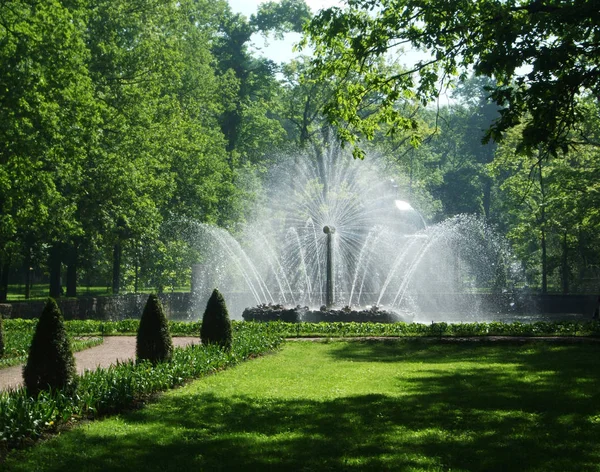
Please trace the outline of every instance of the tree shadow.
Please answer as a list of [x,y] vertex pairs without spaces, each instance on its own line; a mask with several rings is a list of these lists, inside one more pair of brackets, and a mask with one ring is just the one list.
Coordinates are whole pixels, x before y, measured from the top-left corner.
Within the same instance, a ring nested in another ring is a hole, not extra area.
[[[83,471],[120,470],[259,470],[263,471],[318,470],[376,471],[389,470],[471,470],[499,471],[518,470],[569,471],[595,470],[600,459],[600,416],[599,399],[600,381],[597,370],[597,350],[579,346],[561,346],[557,348],[509,349],[505,346],[465,346],[440,349],[421,344],[351,343],[334,347],[330,354],[336,358],[355,360],[368,355],[371,360],[393,356],[400,372],[406,359],[422,361],[425,374],[398,381],[398,391],[385,395],[358,395],[320,401],[247,395],[229,397],[208,393],[164,396],[159,405],[128,414],[123,422],[139,428],[124,436],[91,435],[82,427],[71,432],[71,441],[50,441],[39,455],[48,470],[79,470]],[[467,367],[459,370],[444,370],[444,362],[464,362]],[[477,367],[477,360],[485,357],[485,367]]]

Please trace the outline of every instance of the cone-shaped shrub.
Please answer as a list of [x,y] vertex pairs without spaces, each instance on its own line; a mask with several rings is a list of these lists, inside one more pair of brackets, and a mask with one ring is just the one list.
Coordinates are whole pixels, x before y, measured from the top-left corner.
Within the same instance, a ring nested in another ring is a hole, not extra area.
[[58,389],[74,387],[76,370],[75,369],[75,361],[60,310],[54,299],[49,298],[40,317],[30,345],[27,363],[23,369],[23,377],[25,385],[29,394],[35,397],[41,390],[52,389]]
[[207,304],[203,317],[200,333],[201,340],[203,344],[216,344],[228,350],[231,348],[232,340],[232,330],[228,312],[224,298],[217,289],[214,289],[212,294]]
[[171,360],[173,349],[172,339],[169,331],[168,322],[164,313],[162,305],[157,295],[151,294],[146,303],[139,325],[137,335],[136,354],[138,361],[148,360],[155,364],[159,362]]

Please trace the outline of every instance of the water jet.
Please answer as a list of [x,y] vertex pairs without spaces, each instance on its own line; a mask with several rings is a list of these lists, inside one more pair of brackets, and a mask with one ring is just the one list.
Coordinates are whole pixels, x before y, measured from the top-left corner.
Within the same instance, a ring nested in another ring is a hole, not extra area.
[[512,286],[520,281],[520,266],[511,254],[505,241],[497,236],[482,219],[472,215],[459,215],[428,226],[423,216],[390,182],[375,160],[356,161],[337,146],[329,145],[320,153],[289,160],[272,170],[267,203],[256,210],[256,216],[234,237],[224,229],[197,223],[190,223],[189,240],[198,252],[199,263],[193,266],[193,287],[200,307],[215,286],[225,295],[232,318],[239,319],[244,308],[256,306],[306,307],[308,313],[322,306],[339,311],[348,306],[348,313],[374,309],[373,315],[386,310],[397,313],[400,320],[428,320],[430,312],[450,311],[470,313],[473,321],[483,310],[500,310],[512,294]]

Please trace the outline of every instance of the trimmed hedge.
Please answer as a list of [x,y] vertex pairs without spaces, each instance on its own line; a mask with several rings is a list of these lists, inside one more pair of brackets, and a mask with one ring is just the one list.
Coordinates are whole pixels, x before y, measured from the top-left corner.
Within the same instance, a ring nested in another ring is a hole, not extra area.
[[591,336],[595,337],[600,336],[600,322],[545,322],[525,323],[517,322],[509,323],[497,322],[451,323],[440,322],[428,324],[411,323],[337,322],[323,322],[317,323],[307,322],[293,323],[278,321],[258,323],[264,324],[267,332],[277,334],[283,337],[362,337],[367,336],[400,337],[434,337],[511,336],[525,336],[529,337],[552,336],[564,337]]
[[168,324],[162,305],[157,295],[151,294],[147,301],[139,323],[136,342],[136,356],[139,362],[146,360],[154,364],[161,362],[170,360],[172,356],[173,346]]
[[76,374],[75,361],[60,309],[54,299],[49,298],[37,324],[29,350],[28,360],[23,369],[23,377],[26,388],[30,395],[35,396],[42,390],[73,388]]
[[218,290],[214,289],[212,294],[207,303],[206,309],[204,313],[200,333],[200,337],[203,344],[215,344],[227,350],[231,349],[232,335],[231,323],[224,298]]

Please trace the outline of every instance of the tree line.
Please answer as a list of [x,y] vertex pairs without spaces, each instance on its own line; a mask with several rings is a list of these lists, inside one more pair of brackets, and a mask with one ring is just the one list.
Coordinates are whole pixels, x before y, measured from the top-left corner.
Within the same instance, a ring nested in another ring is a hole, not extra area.
[[[286,64],[277,64],[250,51],[252,34],[274,35],[305,29],[316,38],[328,38],[321,15],[313,16],[303,0],[266,1],[250,19],[232,12],[226,1],[191,0],[55,1],[10,0],[0,6],[0,300],[6,300],[9,284],[20,281],[28,298],[33,268],[43,271],[50,282],[50,296],[76,296],[79,285],[109,285],[113,294],[150,288],[160,290],[189,283],[190,250],[174,222],[192,220],[223,226],[234,232],[248,218],[251,207],[267,193],[266,170],[283,159],[298,159],[298,150],[311,149],[315,160],[331,125],[343,141],[358,135],[372,140],[363,146],[367,158],[380,157],[398,184],[399,196],[411,201],[432,222],[461,212],[482,214],[510,239],[528,274],[531,285],[543,290],[586,291],[600,279],[600,219],[598,189],[598,102],[592,95],[578,100],[576,125],[564,130],[546,147],[542,139],[523,139],[532,134],[528,122],[504,124],[508,112],[492,92],[498,82],[483,76],[467,77],[457,87],[452,105],[440,108],[425,106],[420,93],[396,93],[375,74],[413,77],[406,69],[378,58],[369,58],[369,69],[352,70],[340,80],[344,64],[330,60],[317,64],[327,53],[317,46],[314,58],[302,56]],[[503,138],[482,143],[493,124]],[[419,85],[434,84],[433,78],[425,75]],[[323,64],[339,68],[324,71]]]

